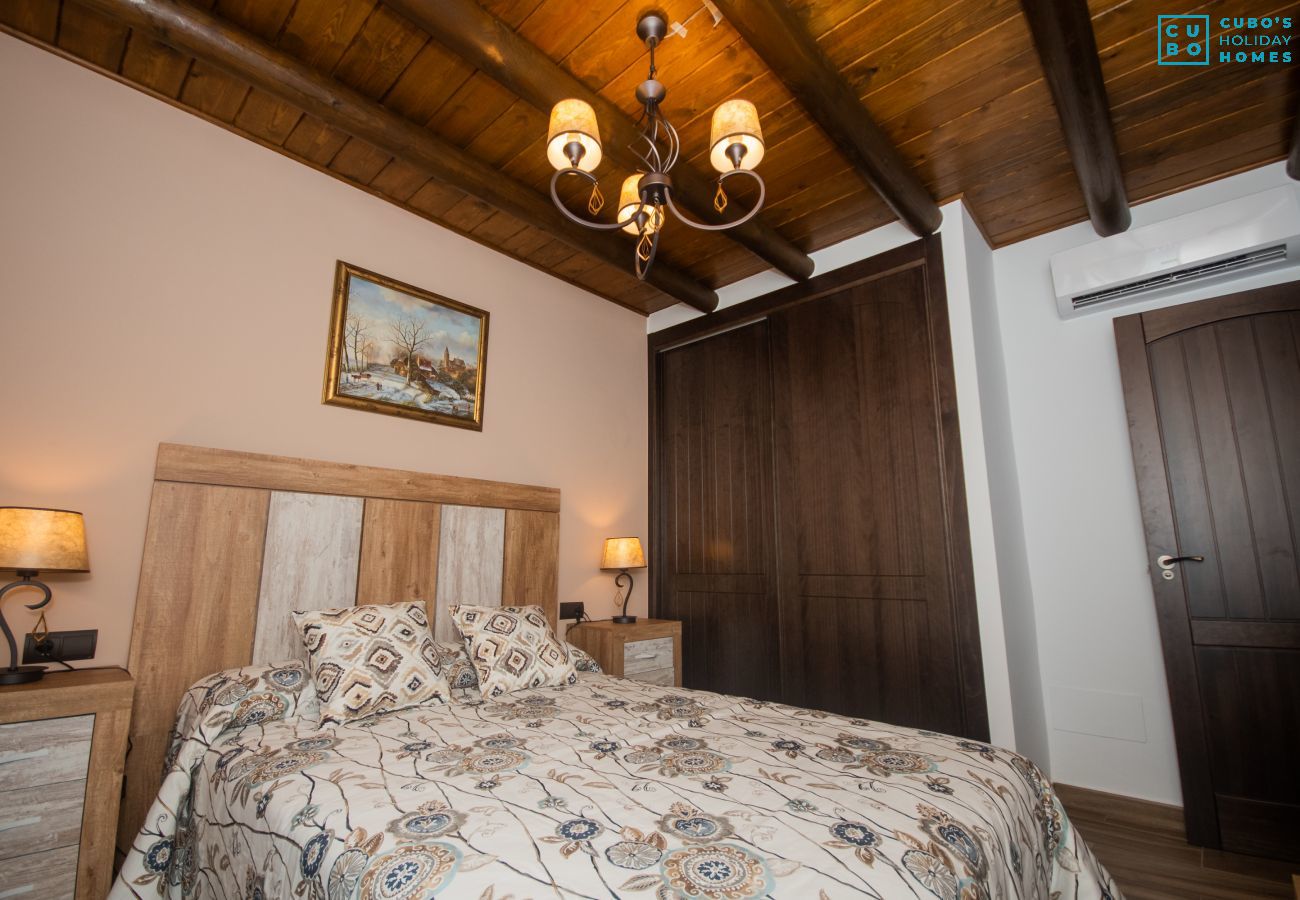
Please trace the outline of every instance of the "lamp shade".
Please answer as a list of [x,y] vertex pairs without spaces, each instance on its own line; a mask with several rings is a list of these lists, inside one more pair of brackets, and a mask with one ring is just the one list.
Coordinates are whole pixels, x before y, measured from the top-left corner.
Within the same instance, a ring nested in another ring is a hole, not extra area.
[[0,569],[6,569],[45,572],[89,572],[83,517],[80,512],[48,509],[16,507],[0,507]]
[[576,142],[582,146],[584,152],[575,167],[588,172],[594,170],[603,157],[595,111],[587,102],[576,99],[566,99],[556,103],[551,112],[548,134],[547,157],[552,166],[558,170],[569,168],[572,164],[565,152],[566,145]]
[[710,162],[717,171],[725,173],[738,167],[728,155],[728,149],[734,145],[740,145],[745,151],[739,162],[739,168],[754,169],[764,156],[764,144],[757,110],[753,103],[742,99],[732,99],[723,103],[715,110],[712,120],[710,143]]
[[605,539],[601,564],[601,569],[619,569],[642,568],[646,566],[645,558],[639,538],[635,537],[620,537]]
[[[620,192],[617,221],[627,223],[622,230],[633,235],[641,233],[634,218],[636,212],[640,204],[639,182],[642,177],[640,173],[634,173],[624,180]],[[643,211],[647,216],[645,231],[651,233],[656,232],[662,223],[662,210],[652,206],[644,206]]]

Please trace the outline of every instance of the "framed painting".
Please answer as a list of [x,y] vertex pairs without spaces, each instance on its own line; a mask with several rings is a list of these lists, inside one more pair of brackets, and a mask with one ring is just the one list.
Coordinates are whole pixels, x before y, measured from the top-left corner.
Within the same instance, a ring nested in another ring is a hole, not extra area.
[[323,397],[324,403],[476,430],[482,429],[489,316],[487,312],[340,261],[337,265]]

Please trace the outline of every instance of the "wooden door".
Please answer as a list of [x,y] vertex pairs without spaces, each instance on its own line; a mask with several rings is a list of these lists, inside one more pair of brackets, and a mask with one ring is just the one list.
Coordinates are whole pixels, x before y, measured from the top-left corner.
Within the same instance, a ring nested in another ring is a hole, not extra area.
[[[1133,449],[1173,714],[1189,839],[1196,844],[1289,859],[1300,859],[1300,555],[1300,357],[1300,286],[1290,284],[1116,319],[1115,325]],[[1179,562],[1160,557],[1198,557]]]
[[950,346],[940,267],[920,264],[874,272],[816,300],[771,314],[781,612],[787,696],[793,703],[910,726],[987,739],[987,727],[958,438]]
[[762,322],[656,354],[657,403],[652,451],[657,475],[654,495],[656,535],[651,556],[656,585],[655,616],[683,621],[683,685],[762,699],[780,699],[780,638],[777,617],[771,435],[771,388],[767,325]]

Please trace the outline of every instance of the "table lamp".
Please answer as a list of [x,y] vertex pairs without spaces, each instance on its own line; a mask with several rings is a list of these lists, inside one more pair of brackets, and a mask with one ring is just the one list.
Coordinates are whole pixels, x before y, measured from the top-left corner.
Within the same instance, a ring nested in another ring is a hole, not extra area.
[[627,615],[628,602],[633,588],[633,579],[628,569],[644,568],[646,564],[641,544],[638,537],[621,537],[605,539],[600,568],[608,570],[621,570],[615,581],[615,585],[621,588],[626,578],[627,591],[623,598],[622,607],[622,614],[612,617],[612,622],[620,624],[636,623],[636,617]]
[[[14,570],[20,578],[0,588],[0,605],[11,590],[22,587],[33,587],[44,593],[41,600],[27,607],[32,610],[41,609],[49,603],[52,597],[50,587],[35,578],[41,572],[89,572],[82,513],[63,510],[16,507],[0,507],[0,570]],[[8,669],[0,669],[0,684],[14,684],[39,680],[44,674],[44,666],[19,666],[18,648],[13,634],[0,610],[0,624],[9,648],[10,660]]]

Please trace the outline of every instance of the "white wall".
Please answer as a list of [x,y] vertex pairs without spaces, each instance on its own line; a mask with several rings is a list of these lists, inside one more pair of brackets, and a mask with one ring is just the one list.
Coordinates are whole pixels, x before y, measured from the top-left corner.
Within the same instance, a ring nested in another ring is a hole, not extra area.
[[[997,315],[1005,361],[1014,452],[1050,737],[1052,776],[1057,781],[1166,802],[1180,803],[1177,763],[1113,333],[1112,318],[1172,303],[1169,299],[1061,321],[1056,312],[1048,264],[1049,255],[1098,238],[1086,222],[994,251]],[[1290,182],[1278,163],[1133,208],[1133,224],[1137,227]],[[1185,302],[1296,278],[1295,271],[1267,274],[1184,295],[1172,302]]]
[[[13,38],[0,35],[0,240],[5,265],[0,266],[0,407],[6,419],[0,461],[0,504],[70,507],[85,512],[92,571],[88,576],[50,576],[55,595],[46,617],[52,629],[99,628],[98,665],[125,663],[157,443],[168,441],[553,486],[562,489],[559,590],[564,600],[584,600],[595,617],[612,613],[612,579],[597,569],[601,539],[616,534],[645,534],[647,443],[644,319],[145,95]],[[484,429],[480,433],[320,404],[335,261],[340,258],[490,311]],[[7,598],[5,613],[20,633],[35,622],[20,594]]]

